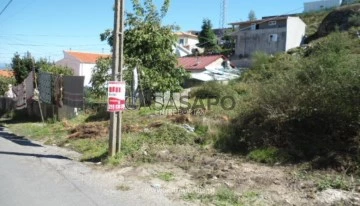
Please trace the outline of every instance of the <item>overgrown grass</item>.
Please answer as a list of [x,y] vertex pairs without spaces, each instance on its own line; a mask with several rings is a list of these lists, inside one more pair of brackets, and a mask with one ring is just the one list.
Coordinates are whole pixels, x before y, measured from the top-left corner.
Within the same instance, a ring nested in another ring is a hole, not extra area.
[[331,171],[313,171],[299,170],[301,171],[295,173],[295,177],[299,179],[300,180],[312,181],[317,190],[322,191],[328,189],[336,189],[350,191],[357,190],[357,188],[360,184],[360,180],[355,176],[355,177],[350,175],[350,176],[343,173],[338,173]]
[[175,179],[175,175],[171,172],[162,172],[158,174],[157,177],[162,180],[168,182],[169,182]]
[[273,162],[276,155],[276,150],[261,150],[265,148],[276,148],[289,154],[292,160],[299,161],[319,160],[317,165],[314,161],[314,168],[339,168],[343,167],[350,168],[347,172],[355,172],[358,168],[359,145],[358,136],[360,130],[359,117],[360,112],[359,67],[360,63],[359,58],[353,58],[353,48],[360,46],[360,41],[347,33],[336,32],[318,41],[303,54],[298,55],[280,54],[272,57],[264,55],[255,56],[254,67],[243,74],[240,81],[253,87],[236,118],[235,117],[220,133],[216,146],[227,151],[246,154],[255,151],[248,156],[255,160],[265,162]]
[[284,163],[288,161],[290,157],[284,152],[276,148],[266,148],[262,149],[257,149],[250,152],[247,156],[248,159],[258,162],[262,163],[271,164],[280,163]]
[[188,193],[183,196],[183,199],[187,201],[196,202],[194,201],[199,201],[204,204],[210,204],[218,206],[239,206],[254,205],[256,202],[256,205],[261,205],[263,204],[259,203],[259,198],[260,194],[257,192],[253,191],[249,191],[245,192],[241,195],[236,194],[234,191],[227,188],[221,188],[216,190],[215,194],[202,194],[194,192]]

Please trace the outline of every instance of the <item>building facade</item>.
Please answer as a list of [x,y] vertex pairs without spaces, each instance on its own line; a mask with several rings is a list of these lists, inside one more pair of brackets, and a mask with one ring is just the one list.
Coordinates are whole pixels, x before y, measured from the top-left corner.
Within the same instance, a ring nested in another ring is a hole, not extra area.
[[84,76],[85,78],[84,82],[84,86],[91,86],[91,83],[90,83],[92,72],[96,65],[96,61],[100,58],[110,57],[110,55],[108,54],[89,53],[83,52],[67,51],[64,51],[64,58],[60,60],[55,63],[56,65],[65,66],[71,68],[73,71],[73,75],[76,76]]
[[303,41],[305,36],[306,24],[298,17],[284,16],[286,17],[278,17],[252,21],[243,22],[231,23],[235,31],[234,36],[236,40],[235,47],[235,55],[241,58],[250,56],[256,52],[264,52],[270,54],[274,54],[280,52],[284,52],[290,49],[295,48],[301,45]]
[[327,9],[332,8],[338,7],[341,5],[343,0],[319,0],[317,1],[305,2],[304,5],[304,13],[311,12],[313,12]]

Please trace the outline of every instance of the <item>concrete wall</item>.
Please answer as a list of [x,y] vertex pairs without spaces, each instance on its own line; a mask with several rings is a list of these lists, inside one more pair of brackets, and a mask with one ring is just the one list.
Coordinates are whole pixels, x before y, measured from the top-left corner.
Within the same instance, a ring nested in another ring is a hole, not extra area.
[[342,1],[343,0],[318,0],[320,1],[305,2],[304,5],[304,12],[312,12],[322,10],[329,8],[338,7],[341,5]]
[[[268,29],[281,28],[285,28],[287,26],[287,22],[286,19],[274,20],[269,19],[265,19],[255,25],[256,30],[263,29]],[[239,30],[243,31],[252,30],[252,24],[250,21],[249,23],[245,23],[240,25],[239,28]],[[268,23],[275,20],[276,24],[270,24]]]
[[306,30],[306,25],[300,18],[296,17],[288,17],[286,40],[286,51],[293,48],[299,47],[303,42]]
[[285,51],[286,47],[286,28],[277,28],[273,29],[269,29],[249,31],[242,31],[238,32],[237,42],[236,43],[235,54],[238,56],[248,56],[252,55],[255,51],[261,51],[267,53],[272,54]]
[[80,74],[80,64],[79,60],[76,59],[69,55],[65,52],[64,53],[64,57],[63,59],[56,62],[55,64],[61,66],[65,66],[73,69],[73,70],[75,76],[79,76]]

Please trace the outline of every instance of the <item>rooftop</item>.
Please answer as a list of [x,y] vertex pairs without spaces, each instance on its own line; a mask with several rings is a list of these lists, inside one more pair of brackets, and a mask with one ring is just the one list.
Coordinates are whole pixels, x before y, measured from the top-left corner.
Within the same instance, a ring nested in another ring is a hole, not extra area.
[[9,78],[14,76],[14,72],[11,70],[0,70],[0,76],[3,77],[8,77]]
[[277,17],[267,18],[251,21],[247,21],[239,22],[229,23],[229,25],[236,25],[247,24],[260,23],[276,20],[284,20],[289,18],[289,16],[279,16]]
[[71,56],[72,56],[78,60],[83,63],[88,63],[95,64],[98,59],[101,58],[111,57],[111,55],[109,54],[90,53],[84,52],[66,51],[64,51],[64,52],[66,53]]
[[198,36],[194,34],[187,32],[176,32],[175,34],[178,36],[183,36],[195,38],[198,38]]
[[207,56],[189,57],[182,57],[178,59],[178,62],[184,69],[189,70],[205,70],[205,67],[216,61],[220,58],[225,59],[225,57],[221,55],[213,55],[211,56]]

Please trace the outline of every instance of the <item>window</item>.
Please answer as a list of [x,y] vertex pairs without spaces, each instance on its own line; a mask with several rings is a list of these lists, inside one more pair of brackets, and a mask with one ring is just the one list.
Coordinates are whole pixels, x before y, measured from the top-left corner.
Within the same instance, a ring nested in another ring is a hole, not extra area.
[[180,45],[184,45],[185,44],[185,40],[184,39],[180,39],[179,42]]
[[269,26],[273,26],[277,24],[277,22],[275,21],[269,21],[268,24]]
[[276,34],[273,34],[269,35],[269,41],[272,42],[277,42],[278,40],[278,35]]

